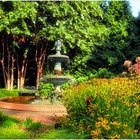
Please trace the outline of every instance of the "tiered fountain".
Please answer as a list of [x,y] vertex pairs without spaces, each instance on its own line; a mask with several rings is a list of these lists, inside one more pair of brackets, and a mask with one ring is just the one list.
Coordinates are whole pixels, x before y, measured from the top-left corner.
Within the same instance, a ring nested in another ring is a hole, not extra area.
[[72,83],[74,83],[75,80],[74,79],[72,76],[68,76],[64,75],[62,69],[65,70],[67,70],[68,69],[70,64],[70,60],[68,56],[66,55],[62,55],[61,52],[61,45],[62,45],[60,40],[57,40],[55,43],[56,50],[56,54],[52,55],[49,55],[47,59],[48,69],[52,71],[51,72],[54,74],[50,74],[44,77],[42,80],[44,80],[45,77],[48,83],[52,83],[56,88],[56,89],[60,88],[61,85],[67,82]]
[[[36,100],[32,102],[30,103],[32,104],[23,104],[23,101],[26,101],[26,97],[20,96],[18,97],[10,97],[5,99],[1,99],[0,102],[0,110],[2,110],[9,113],[12,112],[16,113],[16,116],[17,118],[18,116],[17,114],[21,114],[22,115],[18,117],[22,117],[24,118],[27,117],[31,117],[31,118],[35,117],[36,119],[40,114],[44,120],[45,123],[46,121],[46,119],[44,118],[52,117],[50,118],[54,117],[54,119],[58,116],[63,116],[67,115],[67,111],[63,104],[57,104],[54,102],[50,104],[50,102],[49,100],[44,101]],[[64,70],[68,69],[70,61],[68,56],[66,55],[61,55],[60,50],[61,52],[61,40],[60,42],[59,40],[55,42],[56,50],[56,54],[52,55],[49,55],[47,61],[49,70],[54,69],[52,70],[53,74],[51,75],[44,76],[46,77],[44,78],[42,78],[42,82],[45,82],[47,80],[47,82],[54,84],[55,88],[56,88],[54,92],[57,94],[57,93],[61,92],[60,87],[62,84],[67,82],[72,83],[76,80],[70,76],[68,76],[64,75],[62,69]],[[20,102],[16,102],[15,102],[17,98],[18,101],[20,100]],[[32,98],[36,98],[34,97],[29,97]],[[43,80],[45,79],[45,81]],[[27,100],[29,100],[28,98]],[[49,103],[47,102],[49,101]],[[28,111],[28,115],[27,113]]]

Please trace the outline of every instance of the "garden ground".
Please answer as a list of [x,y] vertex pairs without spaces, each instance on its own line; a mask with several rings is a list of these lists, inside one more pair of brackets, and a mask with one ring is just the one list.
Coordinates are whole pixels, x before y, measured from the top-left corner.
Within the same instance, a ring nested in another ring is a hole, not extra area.
[[63,98],[65,106],[69,115],[64,119],[63,123],[59,123],[62,127],[57,126],[57,131],[53,125],[49,126],[41,124],[41,122],[34,122],[28,118],[24,121],[20,121],[14,120],[4,116],[5,115],[0,115],[0,125],[1,123],[0,129],[1,129],[0,133],[1,138],[9,138],[10,134],[12,136],[10,138],[50,138],[49,135],[51,135],[51,138],[68,138],[72,139],[79,138],[97,138],[102,139],[100,138],[118,139],[122,138],[133,139],[140,139],[140,120],[139,107],[140,87],[137,78],[133,77],[127,78],[123,78],[117,77],[110,79],[93,79],[87,82],[82,83],[66,89],[63,94],[64,94]]

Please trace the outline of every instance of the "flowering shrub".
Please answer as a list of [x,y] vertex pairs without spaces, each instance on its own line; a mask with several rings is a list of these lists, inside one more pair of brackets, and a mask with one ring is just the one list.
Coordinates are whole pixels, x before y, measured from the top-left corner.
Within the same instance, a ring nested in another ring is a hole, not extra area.
[[131,74],[134,73],[138,75],[140,75],[140,57],[137,57],[135,61],[137,62],[133,65],[132,66],[132,62],[129,60],[124,61],[124,64],[123,65],[127,67],[128,70]]
[[140,125],[138,118],[140,117],[139,114],[139,96],[140,88],[137,83],[134,79],[122,78],[116,78],[112,79],[94,79],[89,81],[84,84],[81,84],[76,86],[71,89],[67,89],[64,93],[65,94],[64,98],[66,107],[67,107],[68,113],[69,114],[65,121],[65,125],[74,129],[80,134],[84,134],[87,135],[87,138],[107,138],[111,139],[124,138],[140,138],[139,131]]

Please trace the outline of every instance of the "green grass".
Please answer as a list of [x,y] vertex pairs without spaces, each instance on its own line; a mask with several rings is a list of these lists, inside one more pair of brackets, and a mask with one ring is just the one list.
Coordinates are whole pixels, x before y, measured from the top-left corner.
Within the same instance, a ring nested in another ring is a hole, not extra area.
[[57,130],[53,129],[51,130],[45,134],[41,135],[40,134],[41,138],[54,139],[79,139],[80,138],[81,139],[85,137],[83,136],[81,136],[76,133],[71,131],[72,130],[67,129],[63,129]]
[[46,130],[46,132],[42,133],[37,132],[39,133],[32,132],[25,130],[23,129],[25,128],[18,127],[21,125],[14,125],[10,127],[0,127],[0,139],[10,139],[8,138],[13,139],[39,139],[37,138],[42,139],[77,139],[81,138],[81,139],[85,137],[81,136],[80,136],[75,133],[76,132],[71,132],[70,130],[66,129],[64,129],[56,130],[52,128],[53,129]]
[[35,122],[30,119],[26,119],[25,121],[19,121],[18,119],[11,117],[6,114],[2,112],[0,112],[0,139],[39,139],[37,138],[42,139],[72,139],[85,138],[82,136],[80,136],[76,133],[68,129],[55,129],[54,126],[48,126],[39,122]]

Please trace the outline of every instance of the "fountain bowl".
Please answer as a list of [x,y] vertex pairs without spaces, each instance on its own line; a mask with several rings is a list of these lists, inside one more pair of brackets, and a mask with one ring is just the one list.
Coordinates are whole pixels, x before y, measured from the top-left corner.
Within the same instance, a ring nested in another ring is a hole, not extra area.
[[67,69],[69,68],[70,59],[69,58],[67,55],[58,55],[54,54],[56,55],[49,55],[47,59],[47,62],[51,70],[52,69],[53,69],[56,63],[56,62],[60,62],[62,66],[62,68]]

